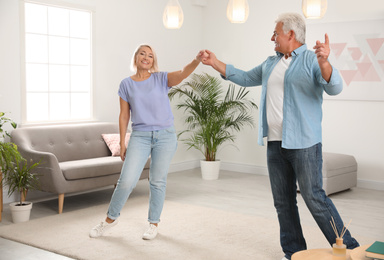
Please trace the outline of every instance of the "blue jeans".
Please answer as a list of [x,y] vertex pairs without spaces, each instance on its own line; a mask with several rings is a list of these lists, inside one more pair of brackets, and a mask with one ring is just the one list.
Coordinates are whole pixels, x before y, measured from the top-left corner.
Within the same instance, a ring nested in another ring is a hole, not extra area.
[[151,224],[160,222],[160,216],[162,211],[165,198],[167,177],[170,163],[177,149],[177,136],[173,126],[167,129],[156,131],[133,131],[131,134],[124,162],[119,180],[112,196],[107,215],[111,219],[117,219],[120,215],[121,210],[138,181],[149,156],[151,155],[150,172],[149,176],[150,192],[148,220]]
[[[330,223],[332,216],[336,224],[338,233],[340,234],[344,225],[342,220],[336,208],[330,199],[326,196],[325,192],[322,188],[322,144],[320,143],[308,148],[302,149],[285,149],[281,147],[281,141],[268,141],[267,156],[268,168],[274,203],[277,213],[280,226],[280,242],[286,258],[291,259],[291,255],[296,252],[307,248],[305,240],[303,236],[296,199],[297,193],[296,180],[300,188],[300,192],[308,208],[330,245],[336,242],[336,236]],[[353,238],[348,230],[347,230],[343,238],[348,249],[352,249],[359,246],[359,243]]]

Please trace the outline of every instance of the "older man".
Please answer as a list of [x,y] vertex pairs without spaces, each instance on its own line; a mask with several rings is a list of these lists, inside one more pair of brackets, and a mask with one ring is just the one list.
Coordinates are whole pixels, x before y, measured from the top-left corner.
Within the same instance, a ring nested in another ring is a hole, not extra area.
[[[306,24],[302,16],[294,13],[286,13],[279,16],[271,39],[275,44],[276,55],[268,57],[263,63],[249,71],[242,71],[217,59],[213,52],[206,50],[208,54],[202,61],[205,65],[210,65],[226,79],[245,87],[262,85],[262,90],[260,106],[259,131],[258,141],[260,145],[264,145],[263,138],[267,136],[267,161],[274,202],[280,226],[280,242],[285,255],[282,259],[291,259],[292,254],[298,251],[306,249],[306,243],[302,232],[296,198],[297,193],[296,181],[299,183],[301,194],[309,210],[331,246],[336,241],[336,236],[330,222],[333,217],[340,235],[344,224],[337,210],[322,188],[322,132],[321,128],[323,92],[332,95],[338,95],[342,90],[342,80],[338,71],[327,61],[330,52],[328,35],[325,34],[325,43],[318,41],[314,47],[315,52],[308,50],[305,41]],[[344,236],[344,242],[349,250],[360,245],[347,230]]]

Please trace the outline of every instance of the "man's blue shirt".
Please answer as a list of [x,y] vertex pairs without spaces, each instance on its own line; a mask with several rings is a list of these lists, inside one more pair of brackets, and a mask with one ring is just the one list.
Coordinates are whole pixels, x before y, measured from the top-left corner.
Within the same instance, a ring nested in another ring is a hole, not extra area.
[[[342,79],[338,71],[333,66],[330,80],[328,84],[322,77],[316,55],[313,51],[307,50],[306,43],[292,52],[292,60],[285,74],[284,81],[283,117],[282,140],[282,147],[289,149],[297,149],[308,148],[322,141],[322,126],[321,128],[322,115],[323,91],[330,95],[338,95],[342,90],[343,86]],[[263,138],[267,136],[268,132],[266,105],[267,82],[275,66],[284,55],[278,52],[277,55],[268,57],[263,63],[249,71],[243,71],[236,68],[232,65],[226,65],[226,79],[244,87],[257,86],[262,85],[262,90],[259,111],[259,118],[258,145],[264,145]]]

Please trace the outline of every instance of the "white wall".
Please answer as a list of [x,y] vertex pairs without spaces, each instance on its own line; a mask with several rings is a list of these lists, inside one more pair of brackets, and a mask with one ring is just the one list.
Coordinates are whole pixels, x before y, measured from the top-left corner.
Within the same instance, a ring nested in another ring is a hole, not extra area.
[[0,0],[0,7],[0,64],[0,111],[4,112],[16,122],[20,122],[21,104],[20,73],[20,48],[19,25],[19,5],[18,1],[4,0]]
[[[273,55],[273,45],[270,39],[277,13],[290,11],[301,12],[301,0],[289,1],[263,1],[249,0],[250,12],[248,21],[244,24],[231,24],[226,18],[226,0],[179,0],[184,12],[184,24],[180,30],[167,30],[162,25],[162,13],[167,1],[149,0],[61,0],[60,3],[71,3],[91,7],[94,11],[94,87],[94,96],[95,120],[117,122],[119,110],[117,94],[118,86],[121,79],[130,75],[129,66],[131,55],[137,45],[144,42],[152,44],[158,53],[160,69],[166,71],[179,70],[194,57],[199,49],[206,48],[213,51],[225,62],[234,64],[244,69],[250,69],[261,62],[269,55]],[[359,162],[358,180],[360,186],[383,188],[384,184],[383,136],[384,122],[380,118],[384,111],[384,102],[325,101],[323,126],[324,138],[324,150],[353,154]],[[0,0],[0,111],[7,112],[12,119],[19,123],[21,119],[21,76],[19,0]],[[257,129],[246,129],[238,138],[236,143],[239,150],[227,145],[218,155],[227,168],[234,167],[241,171],[265,173],[266,165],[265,148],[257,145]],[[380,0],[369,0],[351,5],[348,0],[328,1],[328,11],[323,20],[310,22],[328,22],[349,21],[384,18],[384,2]],[[179,142],[179,147],[171,165],[182,167],[193,165],[201,156],[197,151],[185,151],[185,146]],[[176,129],[182,129],[181,113],[174,109]],[[259,88],[251,88],[251,95],[258,104],[260,92]],[[200,65],[196,72],[204,70],[215,75],[219,75],[211,69]],[[207,4],[204,8],[195,3]]]
[[[384,189],[384,139],[383,135],[384,129],[384,121],[381,117],[384,113],[384,102],[354,101],[336,101],[324,100],[323,109],[324,113],[323,126],[323,151],[350,154],[354,155],[359,164],[358,177],[358,186],[371,188]],[[274,54],[273,44],[270,40],[275,26],[274,22],[280,12],[301,12],[301,0],[289,1],[249,1],[250,12],[248,20],[245,24],[231,24],[226,18],[226,7],[227,1],[217,0],[210,0],[204,11],[205,26],[203,38],[205,48],[210,49],[223,61],[234,65],[245,70],[251,69],[262,62],[268,56]],[[328,9],[324,18],[320,20],[308,20],[308,24],[384,19],[384,0],[368,0],[363,2],[355,1],[353,5],[349,0],[339,0],[337,1],[328,1]],[[237,145],[240,151],[230,148],[224,150],[220,155],[222,161],[240,165],[248,165],[249,171],[259,171],[266,166],[266,148],[257,146],[257,129],[239,135]],[[252,93],[259,104],[260,87],[251,89]],[[310,49],[314,44],[307,42]],[[352,35],[354,28],[350,28]],[[323,41],[323,36],[319,39]]]
[[[180,0],[184,13],[184,24],[180,30],[169,30],[164,28],[162,21],[162,13],[168,1],[150,0],[53,0],[44,0],[50,3],[63,3],[90,8],[94,11],[93,20],[95,26],[93,31],[94,49],[94,120],[99,121],[118,122],[119,105],[117,93],[120,81],[124,78],[131,75],[129,68],[131,57],[137,45],[141,43],[149,43],[154,47],[158,55],[160,69],[164,71],[181,70],[183,66],[192,61],[202,46],[202,14],[203,10],[201,6],[195,5],[190,0]],[[17,123],[21,124],[21,75],[20,38],[20,0],[0,0],[0,111],[3,111]],[[175,163],[196,159],[194,152],[185,154],[181,144],[179,150],[174,159]],[[5,195],[5,202],[13,201]],[[33,199],[33,192],[28,196]]]

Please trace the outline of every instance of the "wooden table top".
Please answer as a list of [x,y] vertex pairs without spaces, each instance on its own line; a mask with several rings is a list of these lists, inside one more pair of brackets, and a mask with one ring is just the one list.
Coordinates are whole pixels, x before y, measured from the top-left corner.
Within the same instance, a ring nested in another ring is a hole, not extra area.
[[334,257],[332,253],[332,248],[328,248],[326,249],[312,249],[300,251],[292,255],[292,260],[342,260],[352,260],[350,256],[350,254],[352,250],[347,250],[347,256],[346,258],[340,257]]
[[[300,251],[292,255],[292,260],[325,260],[329,259],[330,260],[342,260],[343,258],[338,257],[334,257],[332,254],[332,248],[329,248],[325,249],[312,249]],[[347,250],[347,253],[346,260],[365,260],[365,251],[370,245],[371,244],[367,245],[364,245],[356,248],[352,250]]]

